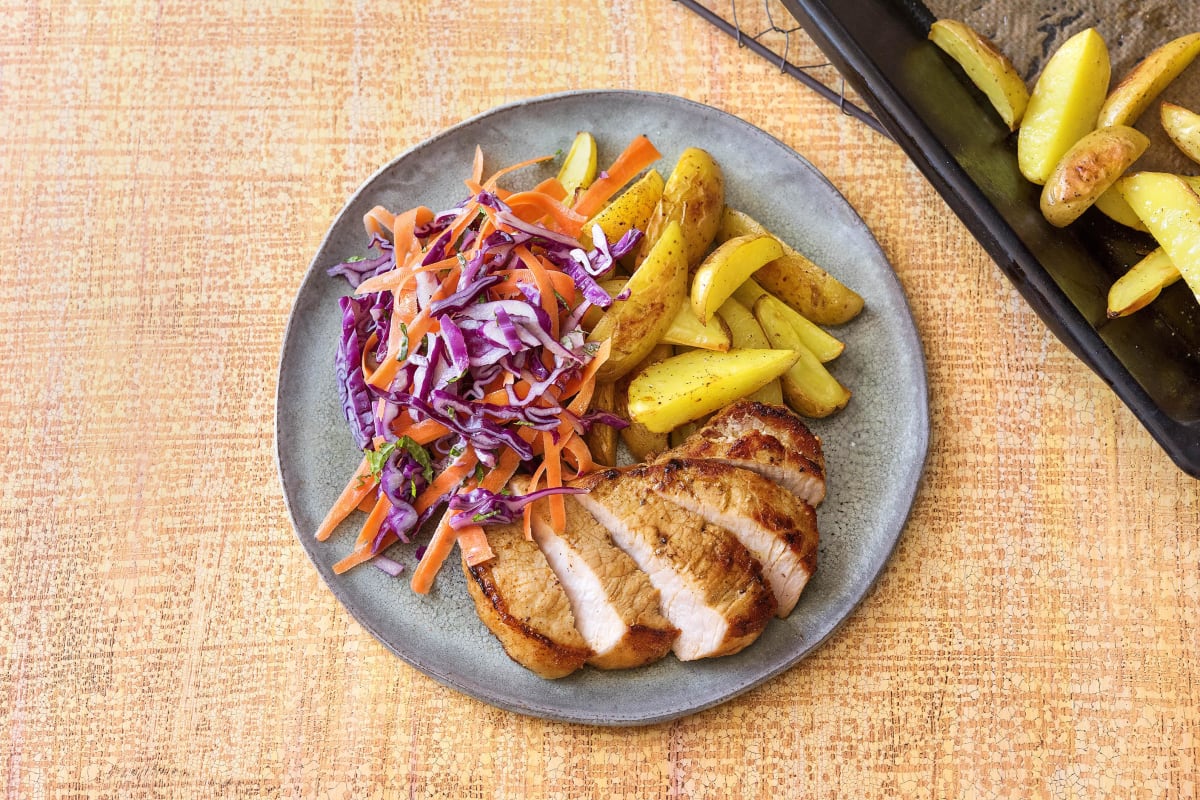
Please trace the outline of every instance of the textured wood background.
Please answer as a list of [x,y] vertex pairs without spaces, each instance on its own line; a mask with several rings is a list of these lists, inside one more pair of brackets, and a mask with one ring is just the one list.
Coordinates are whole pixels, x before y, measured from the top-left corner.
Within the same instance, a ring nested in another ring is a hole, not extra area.
[[[8,478],[0,489],[0,778],[8,797],[374,797],[394,794],[445,798],[1001,797],[1196,796],[1200,663],[1197,482],[1180,473],[1111,393],[1052,337],[900,150],[668,0],[366,3],[84,2],[0,2],[0,330],[0,445]],[[671,724],[632,730],[594,729],[521,718],[452,693],[399,662],[349,618],[320,582],[290,531],[275,474],[271,433],[276,358],[290,301],[325,229],[350,192],[384,161],[443,127],[500,103],[561,89],[625,87],[674,92],[732,112],[776,135],[813,161],[860,211],[893,263],[908,294],[928,355],[934,437],[925,480],[901,545],[874,593],[834,639],[793,671],[726,705]]]

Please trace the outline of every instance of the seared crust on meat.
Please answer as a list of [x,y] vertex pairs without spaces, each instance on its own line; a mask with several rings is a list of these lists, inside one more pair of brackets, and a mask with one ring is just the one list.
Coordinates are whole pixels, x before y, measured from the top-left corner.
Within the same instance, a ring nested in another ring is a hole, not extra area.
[[670,501],[698,514],[709,522],[732,532],[758,561],[779,605],[778,615],[784,617],[790,612],[815,568],[818,540],[816,517],[812,507],[781,487],[756,473],[714,460],[672,459],[643,469],[652,489]]
[[728,531],[706,523],[701,517],[664,500],[650,489],[653,467],[642,465],[625,471],[607,470],[585,476],[575,483],[589,491],[575,498],[612,533],[614,542],[635,560],[662,594],[663,612],[681,631],[673,646],[681,661],[736,653],[755,640],[776,610],[776,600],[762,577],[760,565],[740,542]]
[[732,404],[716,415],[678,447],[663,453],[657,460],[661,462],[674,458],[719,460],[757,472],[779,483],[805,501],[816,507],[825,496],[825,463],[820,439],[809,430],[799,417],[784,407],[748,400],[742,400]]
[[483,622],[497,637],[512,659],[544,678],[560,678],[577,670],[593,654],[575,627],[572,612],[566,595],[535,543],[526,540],[520,525],[510,524],[489,528],[488,540],[497,558],[472,567],[462,563],[469,593]]
[[613,543],[607,531],[573,498],[568,496],[565,500],[566,523],[562,533],[555,532],[542,508],[534,504],[532,523],[534,537],[570,600],[577,628],[594,652],[587,663],[602,669],[620,669],[642,666],[658,660],[667,654],[679,632],[660,612],[660,593],[630,557]]

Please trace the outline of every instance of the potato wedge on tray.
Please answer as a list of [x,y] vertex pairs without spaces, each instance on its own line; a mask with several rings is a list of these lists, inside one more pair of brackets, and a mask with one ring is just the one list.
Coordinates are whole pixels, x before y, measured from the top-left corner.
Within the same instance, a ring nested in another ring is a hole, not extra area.
[[1190,159],[1200,163],[1200,115],[1190,110],[1176,104],[1164,102],[1161,107],[1161,122],[1164,129],[1174,144]]
[[679,311],[661,341],[665,343],[711,350],[726,351],[731,348],[731,339],[728,327],[723,320],[715,316],[702,324],[689,306],[685,304]]
[[1156,249],[1135,265],[1124,275],[1113,284],[1108,295],[1108,317],[1115,318],[1131,314],[1141,309],[1158,297],[1162,290],[1181,279],[1180,273],[1162,247]]
[[984,93],[1010,130],[1016,130],[1026,110],[1029,99],[1028,89],[1012,63],[991,40],[959,21],[946,19],[934,22],[929,33],[929,39],[959,63],[973,83]]
[[647,173],[584,225],[580,237],[580,243],[589,248],[593,246],[592,233],[594,225],[599,225],[610,243],[617,241],[630,230],[635,228],[644,231],[661,198],[665,182],[656,170],[651,169]]
[[691,292],[691,308],[701,323],[705,323],[730,296],[755,272],[767,263],[782,256],[784,251],[778,240],[769,235],[748,235],[726,240],[703,261],[693,277]]
[[1118,183],[1122,195],[1142,220],[1170,258],[1196,297],[1200,302],[1200,195],[1180,176],[1162,173],[1142,172],[1123,179]]
[[1081,138],[1094,129],[1099,110],[1105,99],[1110,77],[1110,64],[1107,48],[1102,38],[1094,29],[1089,28],[1071,37],[1048,60],[1032,92],[1018,138],[1018,164],[1021,172],[1030,181],[1040,185],[1045,183],[1064,154]]
[[1133,68],[1130,72],[1112,91],[1100,109],[1096,126],[1100,128],[1117,125],[1133,125],[1153,101],[1200,53],[1200,33],[1193,33],[1173,40],[1155,49]]
[[1150,140],[1138,130],[1120,124],[1098,129],[1084,136],[1068,150],[1048,177],[1042,192],[1040,204],[1043,215],[1053,226],[1064,227],[1082,215],[1145,151]]

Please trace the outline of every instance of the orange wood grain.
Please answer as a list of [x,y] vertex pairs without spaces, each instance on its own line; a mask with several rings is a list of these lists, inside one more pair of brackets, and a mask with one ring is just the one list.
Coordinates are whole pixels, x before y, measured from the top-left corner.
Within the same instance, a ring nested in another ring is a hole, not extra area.
[[[1177,470],[1115,397],[1053,338],[900,150],[668,0],[366,3],[0,2],[0,330],[0,443],[7,478],[0,489],[0,785],[8,797],[194,797],[697,798],[1194,797],[1200,709],[1200,555],[1197,483]],[[500,103],[547,92],[596,86],[671,91],[737,114],[790,144],[826,174],[870,224],[906,289],[928,356],[934,434],[927,472],[904,538],[877,588],[845,627],[800,667],[719,708],[670,724],[629,731],[532,721],[464,698],[399,662],[351,619],[322,584],[291,533],[274,472],[271,426],[275,365],[290,301],[325,229],[350,192],[384,161],[446,126]]]

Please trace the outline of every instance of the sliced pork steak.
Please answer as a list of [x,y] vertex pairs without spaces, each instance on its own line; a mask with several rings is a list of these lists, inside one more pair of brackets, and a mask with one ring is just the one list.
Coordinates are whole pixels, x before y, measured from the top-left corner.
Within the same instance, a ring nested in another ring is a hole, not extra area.
[[778,616],[783,617],[790,613],[815,568],[818,540],[816,516],[811,506],[778,485],[756,473],[714,460],[673,459],[641,469],[653,490],[670,501],[733,533],[758,561],[778,604]]
[[613,543],[607,531],[572,497],[566,497],[566,524],[562,533],[555,533],[542,503],[535,504],[531,527],[534,537],[568,597],[578,630],[594,653],[587,662],[602,669],[618,669],[642,666],[658,660],[668,653],[679,631],[660,613],[660,593],[630,557]]
[[667,501],[654,492],[644,466],[625,471],[605,470],[586,476],[576,483],[589,491],[573,497],[608,530],[614,542],[634,560],[661,594],[663,614],[681,631],[672,648],[678,658],[684,661],[736,653],[754,641],[777,609],[774,597],[764,580],[758,562],[730,532],[705,522],[700,516]]
[[496,557],[490,561],[471,567],[462,561],[468,589],[480,618],[497,637],[512,659],[544,678],[559,678],[578,670],[593,653],[576,628],[572,611],[567,595],[536,544],[525,539],[522,526],[515,524],[488,527],[488,541]]
[[723,410],[676,448],[663,453],[658,460],[665,461],[673,458],[718,460],[756,472],[778,483],[809,504],[817,507],[825,496],[825,465],[820,441],[795,414],[786,408],[742,399]]

